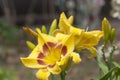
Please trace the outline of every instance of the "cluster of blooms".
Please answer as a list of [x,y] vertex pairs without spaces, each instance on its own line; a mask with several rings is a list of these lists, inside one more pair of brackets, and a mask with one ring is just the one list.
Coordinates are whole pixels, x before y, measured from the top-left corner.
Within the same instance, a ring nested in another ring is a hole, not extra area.
[[51,27],[52,27],[52,31],[51,29],[48,34],[47,32],[46,34],[45,28],[42,28],[41,30],[38,28],[36,28],[36,31],[34,31],[31,29],[27,27],[24,27],[24,30],[36,38],[37,38],[38,43],[36,46],[31,43],[29,44],[32,49],[32,51],[28,57],[26,58],[21,58],[22,63],[27,67],[32,68],[37,68],[39,69],[37,73],[36,72],[36,77],[40,80],[49,80],[50,78],[49,79],[50,74],[59,74],[64,71],[66,71],[69,69],[70,65],[72,62],[76,63],[76,64],[81,62],[81,59],[79,53],[75,52],[75,50],[79,50],[86,49],[90,50],[91,53],[89,55],[90,58],[94,57],[97,55],[97,51],[95,47],[98,43],[100,39],[103,35],[103,31],[97,30],[91,31],[87,31],[83,29],[77,28],[73,26],[72,27],[73,20],[73,16],[70,16],[68,19],[66,16],[63,11],[63,13],[61,13],[58,26],[59,27],[58,29],[54,28],[53,27],[56,27],[57,25],[56,20],[54,20]]

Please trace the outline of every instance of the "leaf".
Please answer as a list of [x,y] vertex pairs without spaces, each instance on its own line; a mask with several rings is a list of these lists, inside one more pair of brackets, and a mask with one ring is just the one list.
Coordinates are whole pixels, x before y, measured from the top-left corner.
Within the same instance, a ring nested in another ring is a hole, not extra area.
[[108,69],[106,65],[101,61],[99,61],[101,60],[96,57],[96,59],[98,63],[98,65],[103,72],[104,74],[108,73]]
[[[108,80],[112,75],[112,80],[113,80],[113,77],[118,77],[120,74],[120,67],[115,67],[111,69],[108,73],[103,76],[100,80]],[[111,74],[114,73],[113,75]]]

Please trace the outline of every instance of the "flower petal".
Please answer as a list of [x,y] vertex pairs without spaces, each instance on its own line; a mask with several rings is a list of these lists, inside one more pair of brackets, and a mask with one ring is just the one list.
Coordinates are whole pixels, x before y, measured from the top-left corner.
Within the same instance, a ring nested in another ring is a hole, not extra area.
[[71,53],[74,49],[74,45],[75,47],[74,43],[74,39],[73,35],[69,35],[66,39],[67,40],[63,40],[65,41],[61,43],[64,45],[63,48],[64,48],[65,45],[67,49],[67,53]]
[[70,29],[70,33],[73,33],[75,35],[81,35],[81,33],[85,30],[77,28],[76,28],[72,26]]
[[69,33],[70,29],[70,25],[71,26],[67,19],[66,15],[63,13],[65,12],[61,13],[59,23],[59,28],[65,32],[63,33]]
[[56,63],[61,66],[62,66],[66,64],[67,64],[68,61],[70,57],[71,56],[67,55],[63,57],[60,58],[62,59],[58,62]]
[[[56,43],[57,41],[55,37],[42,33],[39,33],[38,37],[38,41],[39,45],[43,46],[45,44],[48,42]],[[48,47],[50,46],[48,45],[47,45]]]
[[40,80],[49,80],[50,72],[45,68],[41,69],[38,69],[40,70],[36,73],[36,77]]
[[74,52],[72,52],[71,55],[74,62],[74,63],[79,64],[77,63],[81,62],[81,59],[79,54]]
[[38,59],[28,58],[20,58],[22,62],[26,67],[33,68],[42,68],[46,66],[44,65],[40,65],[37,60]]
[[72,25],[73,23],[74,18],[75,17],[71,16],[68,18],[68,22]]
[[60,74],[61,70],[61,69],[56,63],[56,65],[52,67],[48,67],[48,70],[53,74]]
[[[94,31],[94,32],[85,32],[83,34],[81,37],[77,45],[76,45],[76,49],[81,49],[85,47],[93,47],[93,46],[96,46],[98,43],[100,39],[102,37],[102,32],[97,32],[97,31],[96,32]],[[96,32],[97,32],[97,33]]]
[[42,51],[42,46],[38,44],[33,50],[31,53],[31,55],[30,53],[28,57],[31,58],[37,58],[38,56]]

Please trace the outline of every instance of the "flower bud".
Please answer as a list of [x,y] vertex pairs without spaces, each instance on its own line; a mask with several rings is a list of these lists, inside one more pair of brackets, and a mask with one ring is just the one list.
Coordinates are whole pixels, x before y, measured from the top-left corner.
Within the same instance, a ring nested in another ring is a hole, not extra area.
[[115,37],[116,31],[113,27],[110,34],[110,39],[111,45],[113,42]]
[[50,27],[49,34],[50,35],[52,35],[53,31],[56,29],[57,25],[57,21],[58,20],[54,19]]
[[47,34],[47,31],[45,25],[42,25],[42,31],[41,29],[42,33],[43,33]]
[[110,29],[111,31],[111,26],[109,22],[105,17],[102,22],[102,30],[104,34],[104,38],[103,36],[104,40],[104,44],[106,45],[109,39]]
[[26,41],[27,46],[32,50],[36,47],[35,46],[31,41]]

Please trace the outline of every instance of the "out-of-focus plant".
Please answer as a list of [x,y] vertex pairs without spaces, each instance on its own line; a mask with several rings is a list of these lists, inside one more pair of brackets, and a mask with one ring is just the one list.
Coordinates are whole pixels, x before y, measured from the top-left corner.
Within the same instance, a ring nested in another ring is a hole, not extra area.
[[[101,51],[102,51],[102,54],[103,62],[100,58],[96,57],[96,60],[100,69],[100,73],[97,79],[98,80],[119,80],[120,78],[120,65],[116,62],[113,60],[113,55],[116,49],[116,46],[114,45],[115,37],[116,30],[115,29],[111,27],[111,25],[107,19],[105,17],[102,22],[102,30],[104,34],[103,39],[103,43]],[[106,56],[106,52],[105,52],[107,48],[108,50],[108,46],[111,46],[112,47],[110,52],[109,53],[108,52],[109,56]]]
[[112,5],[111,15],[112,17],[120,19],[120,0],[111,0],[111,7]]
[[[29,34],[36,39],[36,40],[38,44],[36,45],[29,41],[27,41],[27,43],[28,47],[32,50],[31,54],[27,57],[25,58],[21,58],[22,63],[27,67],[32,68],[37,68],[39,69],[37,73],[36,74],[36,78],[37,76],[38,80],[55,80],[59,78],[62,80],[63,80],[67,79],[65,78],[68,71],[71,67],[71,65],[80,63],[81,61],[80,55],[78,52],[84,49],[86,50],[86,49],[90,51],[90,54],[88,54],[88,58],[95,58],[95,59],[97,62],[100,69],[100,73],[98,77],[95,79],[93,80],[119,80],[120,70],[120,65],[113,61],[115,60],[112,59],[115,49],[116,49],[114,45],[115,36],[115,32],[116,32],[114,28],[111,28],[111,26],[109,22],[106,18],[103,19],[102,24],[102,30],[96,30],[90,31],[74,27],[72,24],[74,19],[71,15],[68,19],[66,16],[63,11],[63,13],[61,13],[58,26],[60,28],[56,29],[57,25],[57,22],[58,21],[54,20],[51,25],[48,33],[45,26],[42,26],[42,29],[38,28],[36,28],[36,31],[34,31],[28,27],[24,27],[23,29]],[[98,51],[97,50],[95,47],[99,42],[102,37],[103,37],[103,45],[102,50],[104,63],[99,57],[98,59],[97,55]],[[105,49],[106,49],[108,44],[113,47],[108,58],[106,57],[105,53]],[[58,75],[57,78],[54,76]]]
[[0,67],[0,80],[17,80],[16,73],[15,71],[7,68]]
[[19,33],[19,29],[18,31],[17,26],[13,25],[15,26],[9,26],[9,25],[5,19],[4,18],[0,18],[0,39],[1,43],[5,45],[12,44],[16,44],[18,40],[19,36],[18,37]]

